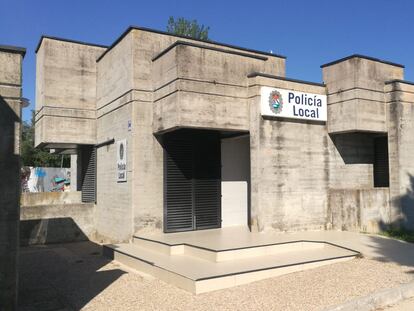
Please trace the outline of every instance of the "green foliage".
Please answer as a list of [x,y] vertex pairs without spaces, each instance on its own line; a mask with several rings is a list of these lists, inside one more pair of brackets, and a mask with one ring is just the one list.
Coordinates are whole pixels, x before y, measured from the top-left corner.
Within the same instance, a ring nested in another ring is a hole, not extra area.
[[[32,117],[30,122],[24,121],[22,125],[21,157],[22,161],[22,166],[47,167],[61,167],[62,161],[62,155],[50,154],[48,151],[41,148],[34,148],[34,120],[35,114],[33,109],[32,112]],[[70,167],[70,157],[67,155],[63,155],[63,167]]]
[[388,229],[382,233],[385,236],[398,239],[401,240],[412,243],[414,243],[414,231],[409,230],[402,228],[390,228]]
[[203,25],[198,24],[197,20],[188,20],[182,17],[176,19],[171,16],[168,21],[167,28],[167,32],[172,34],[190,37],[196,39],[205,40],[209,40],[208,34],[210,28]]

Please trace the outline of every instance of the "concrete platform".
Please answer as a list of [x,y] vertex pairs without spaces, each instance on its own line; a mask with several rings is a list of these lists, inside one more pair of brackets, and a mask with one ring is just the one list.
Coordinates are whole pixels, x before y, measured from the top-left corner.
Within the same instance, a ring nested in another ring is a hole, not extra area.
[[247,228],[234,227],[221,229],[168,234],[139,235],[134,237],[133,243],[128,244],[106,245],[104,249],[105,255],[130,267],[151,275],[193,293],[197,294],[244,284],[263,279],[355,258],[359,252],[323,239],[316,236],[309,235],[262,233],[250,233]]

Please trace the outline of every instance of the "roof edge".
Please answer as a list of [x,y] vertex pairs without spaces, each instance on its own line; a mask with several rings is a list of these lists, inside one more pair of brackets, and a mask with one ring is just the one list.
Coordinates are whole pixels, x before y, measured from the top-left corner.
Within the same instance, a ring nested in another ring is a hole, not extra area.
[[52,36],[42,35],[36,47],[35,52],[36,53],[37,53],[43,41],[43,39],[49,39],[53,40],[66,42],[78,44],[83,45],[98,47],[104,48],[108,48],[108,46],[99,44],[85,42],[76,40],[68,39],[57,37]]
[[398,67],[405,68],[405,66],[401,64],[395,63],[388,61],[372,57],[359,54],[352,54],[352,55],[330,62],[324,64],[319,67],[322,68],[326,67],[348,60],[354,58],[361,58],[365,59],[382,63]]
[[257,72],[253,72],[247,75],[248,78],[251,78],[259,76],[273,79],[284,80],[284,81],[300,83],[305,84],[316,86],[324,87],[327,86],[323,83],[320,83],[316,82],[308,81],[297,79],[289,78],[280,76],[272,75],[264,73]]
[[0,45],[0,51],[12,53],[19,54],[23,55],[21,56],[24,57],[25,57],[26,52],[26,48],[16,46],[4,45]]
[[240,56],[253,58],[265,61],[268,60],[268,57],[264,56],[247,53],[240,52],[232,50],[228,50],[217,47],[211,46],[195,43],[179,40],[177,40],[165,49],[163,50],[154,57],[152,59],[153,63],[155,61],[167,53],[175,47],[181,45],[199,48],[216,51]]
[[394,80],[389,80],[385,82],[386,86],[388,84],[397,83],[401,83],[405,84],[414,85],[414,82],[410,81],[403,80],[399,79],[392,79]]
[[114,47],[132,30],[138,30],[155,33],[165,35],[167,35],[179,38],[183,38],[199,42],[218,45],[225,47],[241,50],[247,52],[254,53],[286,59],[286,56],[271,53],[252,49],[242,47],[234,45],[208,40],[195,39],[187,36],[172,34],[165,31],[158,30],[145,27],[133,26],[129,26],[108,48],[105,52],[97,58],[97,62],[101,60],[106,54],[108,52]]

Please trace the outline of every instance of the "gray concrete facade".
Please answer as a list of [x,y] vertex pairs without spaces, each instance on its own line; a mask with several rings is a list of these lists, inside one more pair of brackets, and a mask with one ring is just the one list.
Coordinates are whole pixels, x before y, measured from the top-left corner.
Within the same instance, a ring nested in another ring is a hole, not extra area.
[[5,46],[0,46],[0,165],[0,175],[2,176],[0,182],[0,310],[17,310],[18,279],[19,237],[20,195],[20,138],[22,82],[22,63],[25,52],[24,48]]
[[[128,241],[135,232],[163,231],[164,151],[161,143],[163,135],[183,128],[213,130],[227,135],[238,134],[248,135],[250,148],[249,216],[248,223],[252,231],[274,230],[285,231],[323,229],[378,231],[391,224],[414,226],[412,193],[414,164],[410,157],[414,142],[410,133],[414,103],[412,84],[403,80],[403,66],[357,54],[322,66],[324,83],[315,83],[285,78],[285,57],[213,42],[194,40],[143,28],[130,27],[110,48],[43,36],[37,49],[36,144],[63,150],[76,150],[85,145],[96,146],[96,203],[95,220],[97,236],[102,241]],[[328,121],[320,122],[262,117],[260,104],[262,86],[325,95],[328,100]],[[378,138],[388,137],[389,167],[389,187],[378,187],[374,181],[375,150]],[[117,142],[125,139],[127,143],[127,182],[116,182]]]

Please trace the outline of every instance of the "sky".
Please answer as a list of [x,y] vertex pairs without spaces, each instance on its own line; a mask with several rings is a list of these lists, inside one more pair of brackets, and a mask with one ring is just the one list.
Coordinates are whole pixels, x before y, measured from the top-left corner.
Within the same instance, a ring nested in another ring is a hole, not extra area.
[[42,34],[46,35],[106,45],[110,45],[131,25],[165,30],[169,16],[196,19],[199,23],[210,27],[209,37],[215,41],[270,52],[287,56],[286,69],[287,77],[317,82],[322,82],[322,75],[320,65],[356,53],[383,59],[405,65],[405,80],[414,80],[414,41],[411,33],[414,28],[414,1],[408,0],[345,0],[327,0],[245,1],[221,0],[195,1],[161,0],[155,1],[125,0],[0,0],[0,45],[14,45],[24,47],[28,50],[23,63],[23,96],[30,100],[31,105],[23,110],[23,120],[30,119],[30,110],[35,108],[35,70],[36,58],[35,49]]

